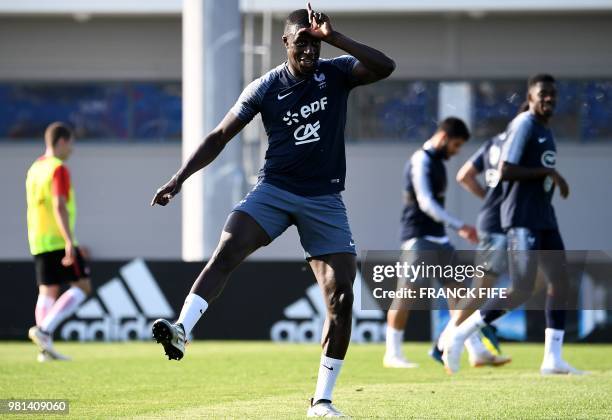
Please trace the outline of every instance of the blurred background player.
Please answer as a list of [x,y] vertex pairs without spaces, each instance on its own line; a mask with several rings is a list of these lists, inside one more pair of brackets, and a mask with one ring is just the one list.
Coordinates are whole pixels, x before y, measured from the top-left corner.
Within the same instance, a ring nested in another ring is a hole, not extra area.
[[[74,233],[76,217],[76,205],[74,191],[68,169],[64,163],[72,154],[74,143],[73,132],[66,126],[58,121],[48,126],[45,132],[45,153],[33,163],[28,171],[26,181],[28,236],[31,253],[34,257],[37,283],[39,288],[39,293],[35,309],[36,325],[29,330],[28,336],[40,349],[38,361],[57,360],[68,359],[54,350],[52,336],[57,326],[75,312],[78,307],[90,292],[89,267],[80,252]],[[66,282],[71,286],[59,298],[60,286]]]
[[[528,96],[529,110],[518,115],[509,125],[500,165],[500,179],[505,182],[503,188],[503,200],[500,207],[502,228],[506,230],[510,253],[509,271],[513,284],[507,299],[492,299],[457,327],[451,330],[445,343],[444,363],[448,373],[458,372],[463,341],[480,327],[490,324],[511,309],[521,305],[532,295],[538,267],[538,263],[548,282],[546,302],[546,321],[544,358],[540,369],[542,374],[581,374],[562,358],[562,345],[564,336],[567,295],[569,283],[565,258],[563,251],[565,247],[559,231],[554,209],[551,203],[555,185],[559,187],[561,198],[567,198],[569,193],[568,184],[555,168],[556,160],[556,146],[549,124],[556,106],[557,92],[554,78],[547,74],[538,74],[528,80]],[[560,251],[551,256],[532,252],[538,250]]]
[[[485,276],[472,284],[473,288],[487,288],[493,286],[501,275],[507,271],[507,242],[505,233],[501,227],[500,208],[503,197],[502,185],[499,174],[499,164],[506,134],[502,132],[485,142],[465,163],[457,173],[457,182],[465,189],[481,199],[483,203],[477,218],[477,229],[479,240],[477,248],[477,264],[486,266]],[[461,301],[459,308],[453,312],[453,316],[446,329],[459,325],[486,301],[477,297]],[[483,341],[492,354],[500,356],[501,350],[495,328],[491,325],[486,325],[481,330]],[[509,362],[511,358],[501,357],[493,361],[492,365],[496,366]],[[519,108],[518,114],[530,109],[527,100]],[[478,175],[484,173],[484,186],[479,182]]]
[[[250,254],[259,248],[267,245],[292,225],[296,225],[309,263],[323,293],[328,312],[322,335],[323,350],[315,393],[307,413],[309,417],[342,415],[331,403],[333,389],[350,341],[353,296],[352,286],[356,273],[355,248],[340,191],[344,190],[345,172],[344,133],[348,93],[356,86],[374,82],[390,75],[395,67],[394,62],[379,51],[359,43],[332,29],[329,18],[324,14],[312,11],[308,3],[308,9],[295,10],[287,18],[283,38],[288,60],[250,84],[216,129],[208,135],[198,149],[169,182],[158,190],[151,204],[165,205],[180,191],[182,183],[191,175],[213,161],[227,143],[250,122],[257,113],[261,113],[269,142],[265,163],[257,185],[235,208],[228,218],[216,251],[194,284],[175,325],[163,319],[153,324],[153,336],[161,343],[170,359],[182,359],[184,352],[184,341],[211,301],[218,296],[232,271]],[[350,54],[332,59],[319,59],[322,40]]]
[[[444,161],[457,154],[462,146],[471,136],[465,123],[458,118],[450,117],[441,122],[433,136],[423,144],[423,147],[415,152],[405,166],[404,175],[405,181],[404,204],[401,222],[401,249],[405,251],[415,251],[414,256],[420,260],[419,251],[424,251],[423,258],[428,254],[444,252],[448,253],[454,250],[445,231],[445,225],[455,229],[462,238],[472,243],[477,243],[476,229],[445,211],[445,194],[447,186],[446,170]],[[384,367],[397,368],[411,368],[417,365],[406,359],[401,348],[405,328],[409,314],[409,309],[403,301],[399,310],[394,303],[387,315],[386,349],[383,361]],[[440,361],[441,351],[435,344],[431,356]],[[484,348],[477,335],[480,346]]]
[[[499,164],[506,134],[501,133],[484,143],[460,169],[457,174],[457,181],[468,191],[484,201],[477,217],[477,230],[479,239],[476,265],[485,266],[485,276],[480,279],[475,279],[470,287],[477,288],[487,288],[493,286],[500,275],[507,271],[507,242],[505,233],[501,227],[500,208],[503,197],[499,173]],[[470,316],[486,299],[472,298],[461,302],[459,308],[453,312],[453,317],[445,329],[448,330],[458,325]],[[488,347],[492,354],[489,365],[498,366],[512,361],[509,357],[501,356],[498,341],[492,326],[488,325],[480,329],[490,343]],[[478,181],[478,175],[484,172],[485,182],[484,186]],[[473,366],[479,366],[475,360],[469,360]]]

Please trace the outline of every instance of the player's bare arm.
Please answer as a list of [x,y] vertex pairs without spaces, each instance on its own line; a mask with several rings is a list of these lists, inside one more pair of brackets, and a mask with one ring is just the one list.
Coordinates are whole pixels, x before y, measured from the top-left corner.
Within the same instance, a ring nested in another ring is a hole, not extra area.
[[475,195],[480,199],[484,199],[486,194],[486,190],[478,180],[477,177],[479,173],[478,169],[474,165],[471,161],[467,161],[460,169],[457,174],[456,179],[459,184],[465,189]]
[[567,198],[569,195],[569,186],[567,182],[555,168],[538,167],[536,168],[526,167],[509,163],[510,162],[502,162],[500,170],[500,179],[504,181],[518,181],[540,179],[550,176],[559,188],[562,198]]
[[358,42],[339,32],[334,30],[329,17],[323,13],[312,10],[310,3],[307,6],[311,23],[311,28],[303,28],[298,31],[298,35],[302,32],[306,32],[312,36],[346,52],[356,58],[359,62],[353,69],[353,75],[360,84],[369,84],[388,77],[394,70],[396,65],[394,61],[378,50]]
[[165,184],[158,189],[151,203],[151,206],[158,204],[164,206],[176,195],[180,192],[183,182],[188,179],[191,175],[200,170],[212,162],[220,153],[228,142],[242,130],[246,124],[235,116],[232,112],[228,112],[219,125],[208,134],[198,148],[183,165],[175,175]]
[[65,241],[65,256],[62,260],[62,264],[65,266],[71,266],[74,262],[75,256],[74,243],[69,226],[69,216],[66,204],[66,198],[63,196],[53,196],[53,211],[56,221],[56,222],[61,234]]

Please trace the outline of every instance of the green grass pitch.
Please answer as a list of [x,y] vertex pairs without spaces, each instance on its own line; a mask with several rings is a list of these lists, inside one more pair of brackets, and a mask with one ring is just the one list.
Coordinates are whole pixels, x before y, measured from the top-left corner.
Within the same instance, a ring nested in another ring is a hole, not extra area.
[[[70,400],[70,418],[126,418],[304,418],[307,407],[307,401],[314,390],[320,349],[315,345],[298,345],[255,342],[195,342],[188,347],[186,357],[180,362],[165,360],[160,346],[153,343],[133,343],[57,344],[58,350],[74,357],[73,362],[37,363],[35,347],[29,343],[0,343],[0,399],[23,398],[58,398]],[[512,364],[499,368],[469,368],[466,359],[458,375],[450,377],[426,355],[429,343],[406,343],[407,354],[422,366],[413,370],[384,369],[381,364],[383,345],[352,345],[334,394],[336,406],[354,418],[585,418],[612,418],[612,345],[566,345],[564,352],[565,358],[576,366],[590,371],[590,375],[579,377],[541,377],[538,372],[543,350],[542,344],[506,344],[503,349],[514,358]],[[29,415],[3,415],[9,419],[38,417]]]

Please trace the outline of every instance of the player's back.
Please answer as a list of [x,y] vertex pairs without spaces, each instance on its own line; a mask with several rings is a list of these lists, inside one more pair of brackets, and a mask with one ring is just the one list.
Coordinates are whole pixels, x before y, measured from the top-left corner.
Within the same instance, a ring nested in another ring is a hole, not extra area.
[[[419,187],[423,190],[429,190],[434,200],[443,208],[445,204],[445,194],[447,186],[447,180],[446,169],[441,154],[430,148],[420,148],[411,156],[404,169],[404,203],[401,221],[401,240],[404,241],[411,238],[428,236],[441,237],[446,235],[444,225],[433,219],[420,208],[416,191]],[[420,181],[423,185],[418,186],[414,183]]]
[[497,135],[486,142],[477,153],[473,162],[475,166],[480,172],[484,173],[486,192],[481,209],[477,218],[477,228],[479,232],[496,233],[503,233],[500,220],[500,207],[503,200],[503,189],[500,180],[499,165],[503,147],[507,135],[505,132]]
[[[32,164],[27,173],[26,182],[27,213],[28,235],[30,250],[33,255],[63,249],[65,242],[56,221],[53,206],[53,195],[57,194],[59,188],[66,188],[66,205],[69,216],[70,228],[74,231],[76,212],[74,193],[71,186],[65,180],[68,176],[67,170],[59,158],[51,156],[42,156]],[[58,185],[63,183],[63,187]]]

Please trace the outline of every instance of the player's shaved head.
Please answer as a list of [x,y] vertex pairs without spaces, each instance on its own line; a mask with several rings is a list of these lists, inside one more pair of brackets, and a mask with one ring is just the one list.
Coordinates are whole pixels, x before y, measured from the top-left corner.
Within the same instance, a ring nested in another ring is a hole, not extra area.
[[310,23],[307,9],[297,9],[290,13],[287,18],[285,24],[284,34],[287,35],[294,34],[298,30],[302,28],[308,27],[311,25]]
[[72,139],[73,135],[72,130],[65,124],[61,122],[54,122],[47,127],[44,137],[46,146],[50,148],[54,147],[58,143],[60,139],[68,140]]

